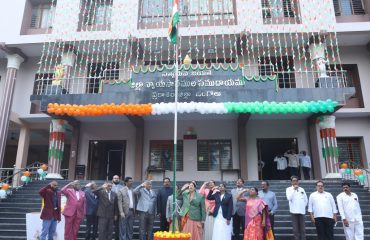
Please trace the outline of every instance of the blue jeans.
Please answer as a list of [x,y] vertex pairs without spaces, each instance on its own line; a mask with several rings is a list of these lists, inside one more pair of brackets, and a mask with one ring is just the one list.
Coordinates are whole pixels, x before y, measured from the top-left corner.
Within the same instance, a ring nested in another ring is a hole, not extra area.
[[[53,237],[56,231],[57,224],[57,220],[51,219],[53,220],[43,220],[42,227],[41,240],[53,240]],[[48,238],[45,237],[48,236]]]

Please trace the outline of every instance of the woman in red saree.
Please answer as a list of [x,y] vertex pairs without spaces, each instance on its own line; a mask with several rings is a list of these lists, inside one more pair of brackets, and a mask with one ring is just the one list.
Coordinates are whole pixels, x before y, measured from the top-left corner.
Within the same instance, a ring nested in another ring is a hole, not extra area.
[[[273,237],[271,238],[270,228],[271,228],[268,215],[268,207],[263,200],[258,197],[258,189],[254,187],[243,191],[238,195],[238,201],[245,201],[246,203],[245,221],[244,240],[260,240],[273,239]],[[249,192],[249,197],[242,197],[245,192]]]

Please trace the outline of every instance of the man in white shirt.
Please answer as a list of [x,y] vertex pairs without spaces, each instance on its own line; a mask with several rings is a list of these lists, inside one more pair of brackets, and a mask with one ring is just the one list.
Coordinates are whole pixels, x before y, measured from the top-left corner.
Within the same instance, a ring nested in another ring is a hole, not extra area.
[[304,240],[306,239],[305,230],[305,217],[307,202],[307,196],[304,189],[298,186],[298,177],[296,176],[292,176],[291,178],[291,182],[292,186],[287,188],[286,191],[286,195],[287,199],[289,202],[289,209],[291,214],[292,220],[292,224],[293,230],[294,240]]
[[329,193],[324,191],[324,182],[320,180],[316,182],[316,187],[317,191],[312,193],[309,198],[308,209],[312,223],[314,223],[316,227],[318,238],[318,240],[334,240],[334,225],[337,220],[336,216],[337,214],[337,210],[333,196]]
[[285,153],[284,152],[284,156],[288,158],[288,164],[290,171],[291,176],[300,176],[298,175],[299,165],[299,160],[298,156],[295,151],[296,150],[290,150]]
[[364,230],[362,218],[361,208],[360,208],[358,196],[354,193],[351,192],[350,185],[349,183],[343,182],[342,185],[343,192],[337,196],[337,202],[340,215],[343,222],[345,236],[347,240],[364,240]]
[[305,181],[306,180],[310,180],[311,161],[310,155],[309,157],[306,152],[307,151],[302,151],[299,157],[301,168],[302,166],[302,169]]

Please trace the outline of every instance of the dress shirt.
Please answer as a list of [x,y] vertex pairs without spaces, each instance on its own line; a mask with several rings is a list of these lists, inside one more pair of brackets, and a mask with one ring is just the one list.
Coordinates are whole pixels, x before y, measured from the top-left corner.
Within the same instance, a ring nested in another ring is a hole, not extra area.
[[329,193],[324,191],[325,192],[320,193],[317,191],[312,193],[311,194],[309,198],[308,211],[308,212],[313,213],[315,219],[321,217],[325,218],[333,218],[333,215],[337,213],[337,210],[333,196]]
[[275,157],[274,162],[277,162],[277,170],[284,170],[286,169],[288,165],[287,160],[285,157]]
[[129,205],[130,210],[132,208],[133,209],[134,208],[133,195],[132,189],[128,189],[128,194],[130,202]]
[[80,195],[79,191],[75,191],[77,200],[80,200]]
[[358,197],[355,193],[351,193],[350,195],[347,195],[344,191],[337,196],[337,201],[339,212],[341,216],[342,220],[345,219],[348,221],[353,222],[362,222],[362,215]]
[[111,191],[107,192],[109,191],[106,191],[108,195],[108,199],[111,200]]
[[311,167],[311,159],[309,155],[308,157],[308,155],[304,156],[303,155],[299,157],[300,163],[302,167],[312,168]]
[[299,166],[299,162],[298,155],[294,154],[284,154],[285,157],[288,157],[288,165],[289,167],[293,167],[298,168]]
[[299,186],[297,190],[294,190],[293,186],[286,188],[286,195],[288,202],[289,200],[289,205],[290,213],[295,214],[305,214],[306,212],[307,200],[307,196],[304,189],[300,187]]
[[258,193],[258,195],[268,206],[269,212],[270,210],[271,214],[275,214],[276,211],[278,207],[276,196],[274,192],[270,191],[265,192],[262,190],[261,189]]

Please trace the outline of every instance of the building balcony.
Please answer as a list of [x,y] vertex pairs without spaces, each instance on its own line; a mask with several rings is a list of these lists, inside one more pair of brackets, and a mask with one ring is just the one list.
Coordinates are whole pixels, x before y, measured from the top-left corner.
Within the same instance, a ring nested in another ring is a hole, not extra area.
[[369,4],[365,4],[365,1],[361,0],[333,0],[333,2],[335,13],[336,19],[338,23],[353,22],[366,22],[370,21],[369,8],[370,8]]
[[[355,94],[355,89],[347,80],[347,72],[343,70],[329,71],[325,74],[318,71],[273,71],[273,65],[253,65],[241,67],[234,64],[213,64],[208,66],[190,66],[182,65],[179,72],[179,102],[253,102],[257,101],[282,102],[297,101],[295,102],[325,100],[330,99],[344,105],[347,99]],[[40,103],[41,111],[46,111],[48,103],[72,104],[81,105],[111,103],[140,104],[170,102],[174,102],[174,67],[170,66],[149,66],[136,69],[107,69],[102,76],[92,77],[76,77],[59,79],[49,78],[40,78],[35,81],[34,93],[31,97],[31,101]]]

